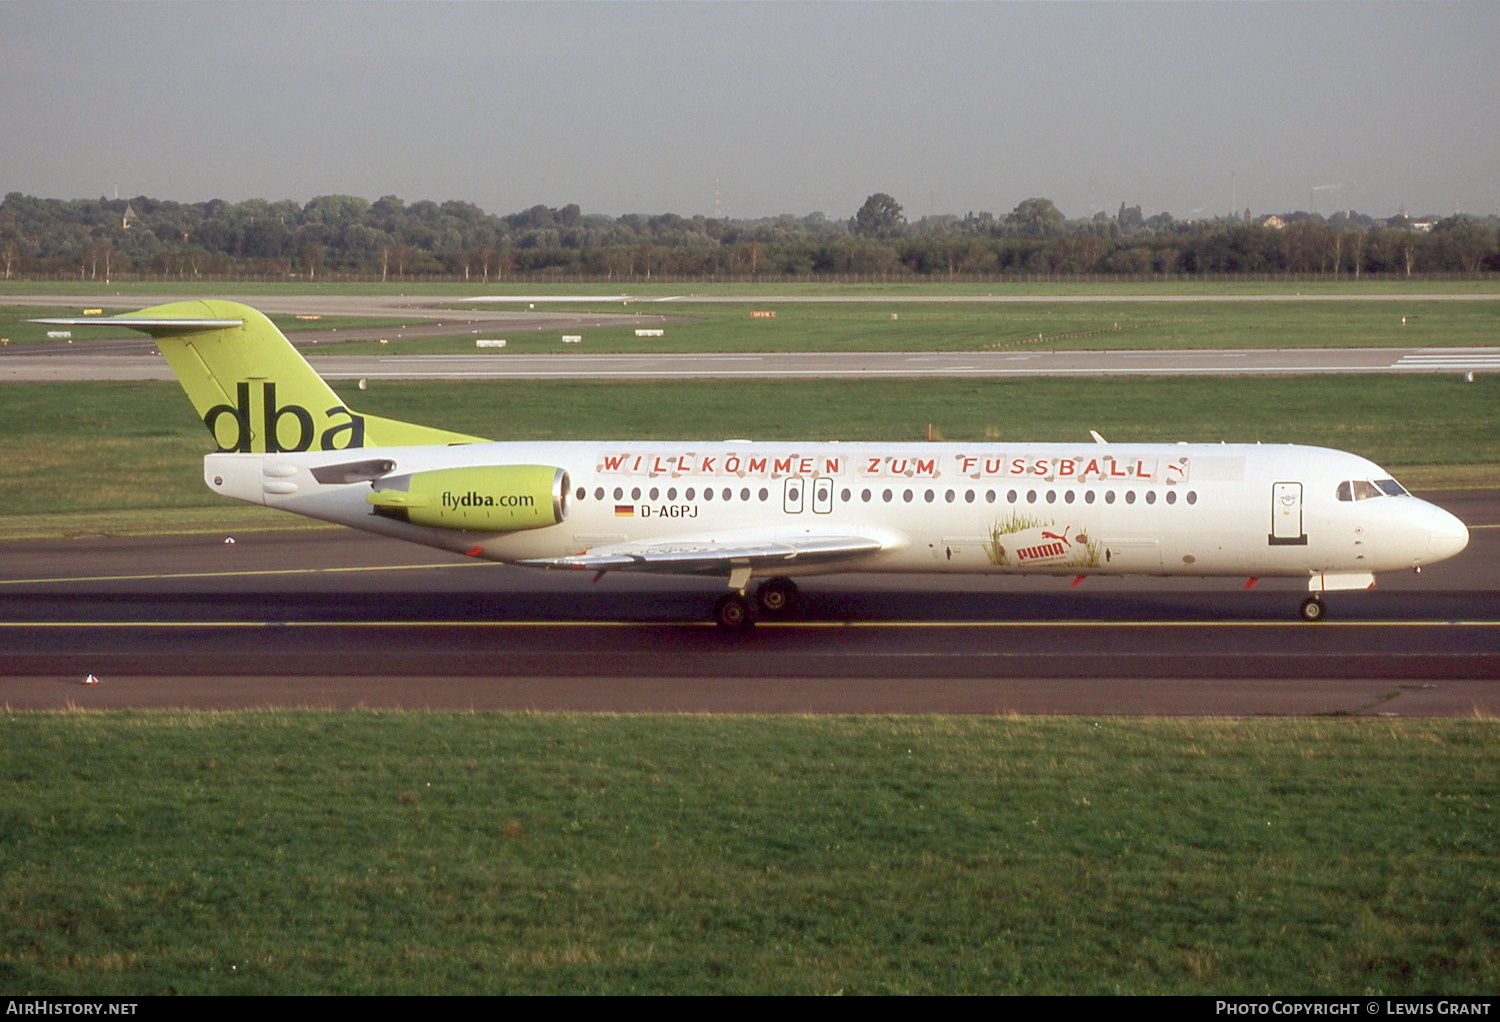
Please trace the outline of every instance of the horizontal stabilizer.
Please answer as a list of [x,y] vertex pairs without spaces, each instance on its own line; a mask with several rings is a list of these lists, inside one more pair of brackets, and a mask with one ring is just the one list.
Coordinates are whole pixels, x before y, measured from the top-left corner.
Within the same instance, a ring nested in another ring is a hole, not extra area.
[[242,319],[178,318],[134,317],[129,315],[112,317],[83,317],[35,319],[29,321],[38,324],[57,326],[121,326],[154,335],[237,328],[245,324]]

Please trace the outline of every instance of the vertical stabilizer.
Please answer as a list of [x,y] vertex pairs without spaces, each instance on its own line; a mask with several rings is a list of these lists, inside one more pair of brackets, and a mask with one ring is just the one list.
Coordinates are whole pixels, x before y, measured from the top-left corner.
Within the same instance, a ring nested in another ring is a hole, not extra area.
[[365,447],[480,442],[482,438],[354,412],[346,405],[265,315],[243,304],[217,300],[197,300],[157,306],[115,317],[44,321],[84,326],[105,324],[127,326],[151,335],[222,452],[259,452],[355,449]]

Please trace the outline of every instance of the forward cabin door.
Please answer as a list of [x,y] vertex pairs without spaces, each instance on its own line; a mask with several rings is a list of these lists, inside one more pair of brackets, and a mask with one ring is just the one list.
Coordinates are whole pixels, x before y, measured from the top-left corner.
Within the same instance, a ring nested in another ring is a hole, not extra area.
[[1303,528],[1303,515],[1302,510],[1303,488],[1301,482],[1278,482],[1273,484],[1271,499],[1271,528],[1269,539],[1270,545],[1307,545],[1307,538]]

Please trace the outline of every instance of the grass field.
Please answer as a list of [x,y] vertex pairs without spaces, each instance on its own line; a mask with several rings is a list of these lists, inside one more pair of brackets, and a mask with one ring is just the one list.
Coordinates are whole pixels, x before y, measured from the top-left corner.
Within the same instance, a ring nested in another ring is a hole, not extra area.
[[[1397,302],[1131,302],[991,304],[973,303],[813,303],[703,304],[688,300],[663,304],[546,306],[547,311],[635,313],[646,327],[661,328],[656,316],[673,316],[661,338],[636,338],[634,324],[581,330],[584,340],[580,347],[561,348],[561,335],[581,333],[575,326],[481,331],[486,336],[504,333],[508,353],[579,351],[597,352],[892,351],[1133,349],[1490,346],[1500,343],[1500,301],[1468,302],[1412,301]],[[327,318],[315,325],[327,330],[374,326],[390,327],[389,345],[372,341],[333,346],[334,352],[398,354],[473,353],[476,333],[464,331],[447,338],[399,338],[400,320]],[[78,307],[0,306],[0,336],[18,345],[45,339],[48,327],[27,322],[35,318],[79,315]],[[76,338],[132,335],[118,328],[72,328]],[[285,332],[312,327],[290,315],[273,318]],[[751,311],[775,312],[774,318],[752,318]],[[154,300],[142,295],[142,306]]]
[[[636,324],[582,329],[574,326],[481,331],[483,336],[505,336],[507,353],[618,352],[911,351],[1400,347],[1490,346],[1500,342],[1500,303],[1415,301],[1398,303],[1326,302],[1292,303],[1049,303],[1014,305],[959,303],[802,303],[633,305],[627,310],[574,308],[582,313],[631,311],[644,318],[639,325],[666,331],[661,338],[636,338]],[[475,333],[437,339],[398,338],[393,330],[388,346],[367,342],[340,345],[334,352],[398,354],[473,353]],[[561,348],[563,334],[582,335],[579,347]],[[774,318],[752,318],[751,311],[774,312]],[[653,318],[662,315],[675,317],[665,325]]]
[[332,712],[9,714],[0,719],[0,994],[421,993],[1492,993],[1500,981],[1500,896],[1492,861],[1500,826],[1500,748],[1491,721],[1210,721],[981,718],[790,718]]
[[[746,437],[757,439],[920,440],[931,424],[936,435],[952,441],[1080,441],[1094,428],[1114,442],[1195,440],[1317,443],[1364,454],[1415,486],[1493,485],[1500,458],[1500,380],[1487,376],[1467,385],[1450,376],[1320,376],[1315,377],[1010,380],[556,383],[384,382],[363,393],[347,387],[357,409],[498,439]],[[6,466],[9,514],[0,521],[0,536],[57,534],[59,525],[32,517],[111,511],[233,507],[203,487],[200,460],[213,444],[175,383],[10,384],[0,388],[0,462]],[[154,515],[152,528],[171,530],[171,516]]]

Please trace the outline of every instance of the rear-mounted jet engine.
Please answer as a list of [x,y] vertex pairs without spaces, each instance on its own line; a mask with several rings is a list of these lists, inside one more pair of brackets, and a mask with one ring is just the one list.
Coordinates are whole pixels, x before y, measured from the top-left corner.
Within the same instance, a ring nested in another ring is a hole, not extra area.
[[461,467],[420,472],[377,479],[366,499],[375,514],[419,525],[468,531],[507,532],[546,527],[560,523],[566,518],[569,483],[567,471],[553,466],[513,465]]

